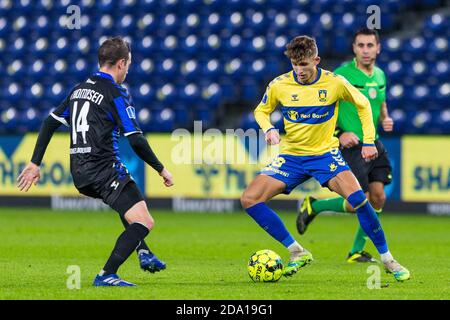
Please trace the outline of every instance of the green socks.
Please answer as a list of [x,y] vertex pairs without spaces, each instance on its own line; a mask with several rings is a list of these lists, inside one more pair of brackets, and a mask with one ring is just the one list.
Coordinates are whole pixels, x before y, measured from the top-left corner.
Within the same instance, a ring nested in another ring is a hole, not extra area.
[[[345,205],[345,199],[341,197],[337,197],[335,198],[331,198],[313,201],[311,205],[313,210],[315,214],[318,214],[325,211],[342,212],[347,212]],[[354,239],[353,245],[351,250],[351,254],[358,252],[363,251],[365,245],[368,238],[367,236],[360,226],[359,226]],[[375,212],[378,214],[383,210],[381,209],[375,209]]]
[[361,226],[358,226],[358,229],[355,236],[351,251],[351,254],[362,251],[364,249],[366,242],[368,238],[364,231],[362,230]]
[[313,209],[314,213],[319,214],[320,212],[327,211],[342,212],[346,212],[345,205],[345,199],[341,197],[337,197],[335,198],[331,198],[313,201],[311,205]]

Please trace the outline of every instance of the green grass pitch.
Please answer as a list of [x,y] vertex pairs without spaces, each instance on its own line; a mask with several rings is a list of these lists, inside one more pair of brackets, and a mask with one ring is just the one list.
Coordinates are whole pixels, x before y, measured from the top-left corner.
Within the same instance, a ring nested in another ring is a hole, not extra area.
[[[94,276],[103,266],[122,228],[119,218],[112,211],[102,212],[54,212],[42,209],[0,209],[0,299],[146,299],[155,300],[178,299],[206,299],[219,300],[242,299],[284,300],[331,299],[450,299],[450,217],[440,217],[384,214],[381,219],[391,250],[395,257],[411,271],[413,279],[399,284],[381,268],[381,289],[371,289],[367,288],[367,279],[373,274],[367,272],[368,264],[349,264],[344,260],[352,243],[357,224],[356,216],[319,216],[304,236],[297,235],[295,229],[295,214],[286,212],[281,213],[282,218],[301,244],[313,253],[315,261],[291,278],[283,278],[277,283],[252,283],[246,271],[247,260],[254,251],[261,249],[272,249],[287,259],[287,251],[257,226],[245,213],[223,214],[175,213],[168,211],[153,211],[156,222],[155,228],[146,239],[153,251],[168,264],[167,270],[154,274],[145,273],[139,269],[136,253],[119,269],[119,275],[139,286],[134,288],[95,288],[90,285]],[[66,283],[69,276],[66,268],[71,265],[78,265],[81,271],[81,289],[68,289]],[[373,245],[369,244],[367,250],[375,254]]]

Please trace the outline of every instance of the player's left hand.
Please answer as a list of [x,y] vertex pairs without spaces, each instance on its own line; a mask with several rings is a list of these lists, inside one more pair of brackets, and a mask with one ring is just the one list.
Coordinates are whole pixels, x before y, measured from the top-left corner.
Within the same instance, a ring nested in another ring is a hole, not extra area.
[[36,185],[40,178],[40,167],[35,164],[31,162],[30,162],[23,170],[20,174],[17,179],[17,186],[21,192],[22,191],[27,192],[33,184]]
[[378,152],[376,146],[363,146],[362,148],[361,155],[362,153],[362,158],[367,162],[371,161],[377,158],[378,156]]
[[172,175],[168,170],[164,168],[159,174],[164,180],[164,185],[167,187],[173,186],[173,179]]
[[391,132],[393,129],[394,122],[392,118],[391,117],[387,117],[382,120],[382,124],[383,130],[387,132]]

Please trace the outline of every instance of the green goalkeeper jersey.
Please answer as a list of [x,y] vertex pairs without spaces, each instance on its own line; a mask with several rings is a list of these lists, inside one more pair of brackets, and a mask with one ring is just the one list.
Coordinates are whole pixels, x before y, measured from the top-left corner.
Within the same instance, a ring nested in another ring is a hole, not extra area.
[[[375,128],[377,128],[379,121],[382,102],[385,102],[386,94],[386,80],[384,72],[376,66],[374,68],[371,76],[368,75],[361,70],[357,68],[356,59],[353,60],[344,64],[335,70],[334,72],[346,78],[349,82],[369,99],[372,110],[373,120]],[[359,137],[360,141],[363,141],[363,134],[362,125],[357,112],[357,108],[352,103],[340,100],[340,104],[337,125],[340,128],[345,132],[353,132]],[[375,138],[378,139],[378,132],[376,132]]]

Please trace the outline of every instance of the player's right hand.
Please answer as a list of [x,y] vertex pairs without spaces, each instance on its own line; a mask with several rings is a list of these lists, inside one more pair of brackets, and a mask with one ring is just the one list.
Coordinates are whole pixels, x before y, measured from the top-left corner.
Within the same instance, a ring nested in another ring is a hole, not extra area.
[[265,141],[270,145],[275,145],[280,143],[280,137],[277,129],[272,129],[268,131],[267,131],[265,135]]
[[173,186],[173,179],[172,175],[168,170],[164,168],[159,174],[162,178],[163,176],[164,184],[167,187]]
[[345,132],[341,134],[339,138],[340,145],[345,148],[350,148],[354,146],[359,144],[359,138],[352,132]]
[[31,162],[23,169],[23,170],[20,174],[17,179],[17,186],[21,192],[22,191],[27,192],[30,188],[32,184],[36,185],[40,178],[40,167],[35,164]]

